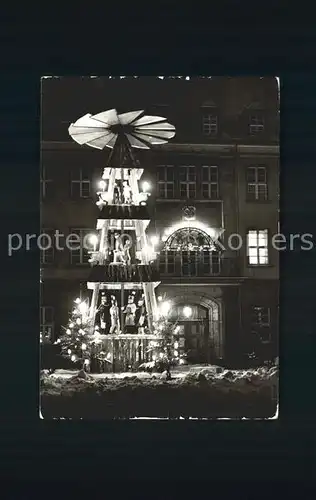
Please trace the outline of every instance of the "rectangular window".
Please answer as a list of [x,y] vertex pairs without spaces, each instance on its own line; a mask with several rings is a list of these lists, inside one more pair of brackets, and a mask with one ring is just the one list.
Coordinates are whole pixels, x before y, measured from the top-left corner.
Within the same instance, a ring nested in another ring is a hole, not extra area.
[[250,201],[266,201],[268,198],[267,168],[263,165],[257,165],[255,166],[251,166],[247,167],[247,199]]
[[218,166],[202,166],[202,197],[205,199],[218,199],[219,195],[218,169]]
[[69,244],[70,256],[70,260],[72,265],[84,265],[88,264],[90,256],[89,252],[93,251],[93,245],[89,241],[88,234],[95,234],[95,230],[91,229],[83,229],[73,228],[69,231],[73,236],[70,240]]
[[217,115],[211,114],[204,114],[202,118],[202,125],[203,135],[209,136],[212,135],[216,135],[218,131],[218,122]]
[[196,198],[196,168],[193,166],[181,166],[179,170],[180,190],[180,198],[185,199],[191,199]]
[[41,177],[41,195],[42,199],[52,199],[54,194],[54,185],[53,180],[52,169],[47,167],[48,166],[42,166]]
[[250,230],[247,234],[247,249],[248,265],[255,265],[259,266],[268,264],[268,230]]
[[41,233],[40,243],[41,261],[41,265],[51,265],[54,263],[55,251],[55,240],[54,236],[56,231],[53,229],[44,228]]
[[160,253],[160,270],[161,274],[173,275],[175,272],[175,251],[169,250],[167,250]]
[[220,258],[218,253],[208,250],[204,250],[203,252],[202,259],[203,267],[202,265],[203,273],[203,274],[207,274],[216,275],[220,274]]
[[171,165],[167,165],[165,166],[157,166],[157,172],[158,198],[167,199],[174,199],[174,167]]
[[271,341],[270,316],[270,308],[262,306],[252,306],[251,315],[251,326],[253,330],[257,332],[260,338],[263,343]]
[[253,325],[264,326],[270,326],[270,309],[269,307],[257,306],[252,306],[252,323]]
[[54,329],[54,308],[50,306],[44,306],[40,307],[40,330],[43,339],[46,339],[51,341],[53,339]]
[[185,276],[197,276],[197,252],[193,251],[183,251],[181,252],[182,264],[181,268],[182,270],[182,275]]
[[91,189],[91,171],[83,168],[73,169],[71,173],[71,196],[74,198],[86,198],[90,197]]
[[256,115],[258,114],[254,115],[251,115],[249,118],[249,131],[250,135],[256,135],[263,132],[264,130],[264,119],[262,115]]

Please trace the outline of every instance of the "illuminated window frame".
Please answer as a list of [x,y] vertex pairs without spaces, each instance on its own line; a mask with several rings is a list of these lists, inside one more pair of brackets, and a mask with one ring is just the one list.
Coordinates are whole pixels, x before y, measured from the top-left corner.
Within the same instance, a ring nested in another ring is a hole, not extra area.
[[247,253],[248,265],[253,266],[264,266],[269,265],[268,237],[268,229],[260,230],[250,229],[247,233]]

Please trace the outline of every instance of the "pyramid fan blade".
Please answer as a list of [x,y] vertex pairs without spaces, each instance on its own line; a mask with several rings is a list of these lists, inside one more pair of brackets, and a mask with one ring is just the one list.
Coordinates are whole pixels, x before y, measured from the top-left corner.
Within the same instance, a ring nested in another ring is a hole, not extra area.
[[119,123],[122,125],[127,125],[134,121],[135,119],[143,113],[144,113],[144,110],[140,110],[140,111],[129,112],[122,114],[118,115]]
[[98,149],[104,149],[104,146],[105,148],[116,135],[117,138],[117,134],[110,133],[104,138],[95,139],[93,140],[88,142],[87,145],[94,147]]
[[104,132],[89,133],[91,132],[84,134],[73,134],[72,137],[77,143],[82,144],[90,143],[90,142],[95,140],[97,139],[101,139],[105,144],[108,140],[108,136],[113,135],[107,131],[102,131]]
[[94,133],[105,134],[110,133],[109,129],[106,127],[86,127],[70,126],[69,129],[69,133],[71,134],[78,135],[83,134]]
[[91,116],[93,116],[90,114],[86,114],[86,115],[78,119],[76,122],[72,124],[73,126],[92,127],[104,127],[104,124],[92,120]]
[[139,125],[136,127],[142,130],[150,129],[163,130],[175,130],[175,127],[169,123],[167,122],[160,122],[162,123],[158,123],[154,124],[155,123],[143,125]]
[[108,126],[115,125],[119,123],[117,112],[115,109],[110,109],[112,110],[105,111],[92,116],[92,119],[95,120],[102,122],[108,125]]
[[117,134],[114,134],[113,133],[114,137],[110,139],[110,141],[105,145],[108,147],[113,148],[117,139],[118,135]]
[[133,133],[134,136],[142,140],[146,141],[151,144],[162,144],[167,142],[167,140],[158,138],[153,136],[141,134],[134,132],[136,133]]
[[147,145],[141,142],[133,136],[129,134],[126,134],[127,137],[132,147],[135,147],[141,149],[151,149]]
[[141,134],[168,139],[170,139],[174,137],[175,135],[175,131],[168,131],[148,129],[149,130],[144,130],[140,128],[135,128],[134,133],[137,134],[141,133]]
[[147,115],[133,122],[133,126],[145,125],[148,124],[164,121],[166,121],[166,118],[157,116],[149,116]]

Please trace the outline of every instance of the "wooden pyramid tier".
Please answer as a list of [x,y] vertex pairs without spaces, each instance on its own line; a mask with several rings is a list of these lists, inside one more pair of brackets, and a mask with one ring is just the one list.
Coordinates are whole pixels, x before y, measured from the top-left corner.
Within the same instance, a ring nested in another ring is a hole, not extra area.
[[150,216],[146,205],[112,205],[108,204],[98,208],[97,219],[110,220],[110,219],[131,220],[145,220],[150,221]]
[[92,267],[88,279],[89,282],[119,283],[150,283],[159,281],[159,269],[156,263],[152,263],[148,264],[142,264],[120,265],[111,264],[105,265],[96,265]]

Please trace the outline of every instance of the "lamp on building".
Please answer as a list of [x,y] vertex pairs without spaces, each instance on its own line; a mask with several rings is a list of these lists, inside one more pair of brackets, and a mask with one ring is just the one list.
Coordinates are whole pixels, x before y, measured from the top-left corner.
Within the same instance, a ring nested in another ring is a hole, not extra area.
[[144,181],[142,184],[143,193],[144,192],[148,192],[150,189],[150,183],[148,181]]
[[150,240],[153,247],[154,247],[158,244],[159,240],[158,236],[154,235],[152,236],[151,236]]
[[186,305],[183,309],[183,315],[187,318],[191,317],[192,315],[192,311],[191,307],[187,306]]
[[102,191],[104,191],[106,186],[106,182],[103,180],[102,179],[99,183],[99,186]]

